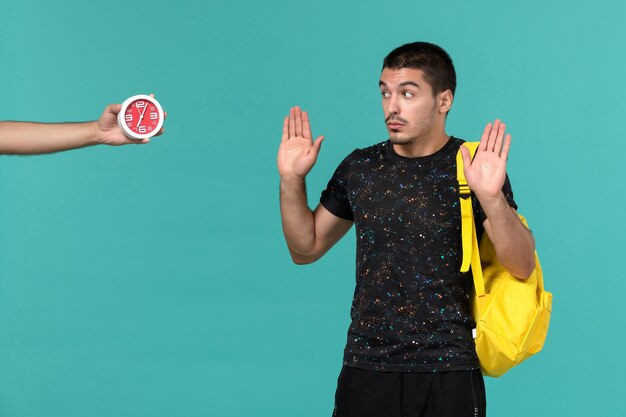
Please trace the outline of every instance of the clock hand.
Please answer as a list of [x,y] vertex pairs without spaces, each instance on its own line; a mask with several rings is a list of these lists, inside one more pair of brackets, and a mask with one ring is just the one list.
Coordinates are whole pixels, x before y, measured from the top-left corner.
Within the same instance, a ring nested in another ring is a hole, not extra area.
[[138,122],[136,126],[136,128],[138,128],[140,124],[143,119],[145,112],[147,109],[148,104],[144,102],[144,108],[139,118]]

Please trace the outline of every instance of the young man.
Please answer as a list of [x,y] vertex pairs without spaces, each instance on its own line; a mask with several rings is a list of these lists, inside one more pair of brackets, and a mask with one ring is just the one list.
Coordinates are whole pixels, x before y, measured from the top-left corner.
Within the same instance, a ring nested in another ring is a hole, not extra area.
[[357,239],[356,285],[343,367],[338,380],[334,416],[382,417],[453,416],[484,416],[486,404],[483,382],[472,337],[473,320],[471,315],[470,296],[473,284],[471,273],[459,273],[462,256],[458,183],[456,177],[456,154],[461,146],[467,181],[473,195],[476,219],[494,243],[500,262],[517,277],[527,278],[534,268],[534,239],[517,217],[513,195],[506,174],[506,162],[511,139],[505,132],[505,125],[498,120],[486,126],[476,155],[472,161],[463,140],[448,135],[445,130],[446,117],[453,103],[456,81],[455,71],[449,55],[437,45],[419,42],[400,46],[385,58],[379,83],[385,120],[389,136],[387,141],[353,152],[342,161],[321,196],[320,205],[312,212],[306,204],[305,177],[316,161],[323,138],[312,139],[308,115],[296,106],[285,119],[278,159],[281,191],[280,196],[283,230],[292,259],[297,265],[315,262],[355,224]]
[[[43,154],[85,147],[100,144],[115,146],[130,144],[143,144],[148,143],[150,139],[134,140],[126,137],[118,126],[117,115],[121,109],[121,104],[108,105],[98,120],[84,123],[44,123],[0,121],[0,154],[26,155]],[[158,133],[160,135],[163,130]]]

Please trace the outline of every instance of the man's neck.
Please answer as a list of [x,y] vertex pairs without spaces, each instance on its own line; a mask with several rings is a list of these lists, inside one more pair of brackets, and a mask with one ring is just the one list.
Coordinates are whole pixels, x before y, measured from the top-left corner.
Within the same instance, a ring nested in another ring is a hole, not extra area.
[[411,144],[393,144],[393,149],[398,155],[409,158],[423,157],[431,155],[442,149],[449,140],[449,136],[443,131],[434,134],[418,138],[416,138]]

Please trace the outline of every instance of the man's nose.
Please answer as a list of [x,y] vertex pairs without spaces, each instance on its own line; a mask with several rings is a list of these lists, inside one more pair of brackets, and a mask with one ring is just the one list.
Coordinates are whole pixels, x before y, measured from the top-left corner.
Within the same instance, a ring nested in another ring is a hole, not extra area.
[[400,108],[399,108],[397,99],[395,96],[391,96],[387,102],[387,113],[388,115],[395,114],[399,114],[400,112]]

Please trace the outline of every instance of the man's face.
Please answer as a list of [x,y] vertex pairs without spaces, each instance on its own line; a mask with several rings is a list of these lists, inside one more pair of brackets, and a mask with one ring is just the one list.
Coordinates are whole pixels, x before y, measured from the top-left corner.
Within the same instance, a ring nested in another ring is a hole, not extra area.
[[390,141],[394,144],[403,145],[411,144],[427,136],[432,130],[438,117],[445,117],[438,112],[437,101],[433,95],[432,86],[425,80],[423,71],[411,68],[394,69],[384,68],[379,83],[382,96],[382,103],[386,124],[389,134]]

